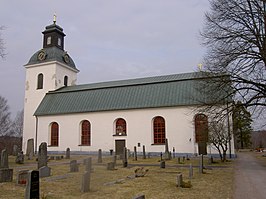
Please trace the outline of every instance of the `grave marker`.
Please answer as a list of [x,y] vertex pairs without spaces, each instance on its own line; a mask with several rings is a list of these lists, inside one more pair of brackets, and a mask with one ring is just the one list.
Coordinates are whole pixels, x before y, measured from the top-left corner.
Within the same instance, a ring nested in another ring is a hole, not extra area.
[[46,142],[42,142],[39,147],[38,158],[38,169],[44,166],[47,166],[47,159],[48,161],[47,152],[47,144]]
[[90,189],[90,183],[91,173],[88,171],[87,171],[83,174],[82,179],[81,188],[81,192],[88,192]]
[[6,168],[2,168],[1,170],[0,168],[0,183],[5,182],[12,182],[13,178],[13,169]]
[[19,185],[24,185],[26,186],[28,178],[29,172],[29,170],[20,170],[19,172],[18,170],[16,183]]
[[47,166],[42,166],[44,167],[39,168],[39,177],[41,178],[45,177],[49,177],[51,174],[51,168]]
[[31,160],[33,159],[34,151],[34,139],[32,138],[33,139],[28,139],[27,143],[26,156],[28,156],[28,159]]
[[134,146],[134,160],[137,161],[137,148],[138,147]]
[[79,170],[79,166],[77,162],[77,160],[74,160],[70,161],[70,172],[78,172]]
[[15,162],[18,164],[23,164],[24,162],[24,155],[22,150],[21,152],[17,153],[17,156]]
[[0,168],[9,168],[8,163],[8,154],[6,150],[7,149],[3,149],[1,152],[1,161]]
[[67,148],[66,151],[66,159],[70,159],[70,148]]
[[123,161],[122,159],[123,163],[123,167],[127,167],[128,163],[127,150],[126,146],[125,148],[124,146],[123,153]]
[[146,158],[145,145],[144,146],[143,144],[143,159],[147,159]]
[[38,199],[40,198],[39,193],[40,193],[39,188],[39,171],[32,170],[34,171],[29,171],[28,178],[26,186],[25,195],[25,199]]
[[102,163],[102,150],[100,148],[98,151],[98,163]]

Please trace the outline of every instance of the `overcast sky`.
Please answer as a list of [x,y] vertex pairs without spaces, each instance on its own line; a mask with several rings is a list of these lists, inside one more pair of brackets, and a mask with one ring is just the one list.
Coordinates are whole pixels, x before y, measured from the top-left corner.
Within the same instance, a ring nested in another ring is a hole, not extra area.
[[53,16],[56,11],[57,23],[63,28],[66,35],[65,40],[65,49],[73,59],[77,67],[80,71],[78,75],[78,84],[144,77],[197,71],[197,66],[201,61],[205,50],[200,44],[199,32],[203,25],[204,14],[209,8],[209,0],[80,0],[76,1],[56,0],[47,0],[43,1],[33,0],[0,0],[0,25],[6,27],[2,34],[5,44],[7,56],[4,61],[0,59],[0,95],[7,99],[13,116],[19,111],[23,109],[25,77],[25,70],[24,66],[35,52],[41,49],[43,37],[42,32],[46,26],[53,23]]

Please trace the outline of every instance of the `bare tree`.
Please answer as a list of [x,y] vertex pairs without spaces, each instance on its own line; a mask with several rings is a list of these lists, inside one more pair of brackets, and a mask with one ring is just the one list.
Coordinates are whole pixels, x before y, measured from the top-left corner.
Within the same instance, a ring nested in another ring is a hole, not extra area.
[[23,129],[23,125],[24,111],[22,110],[23,111],[18,111],[16,116],[13,122],[12,123],[11,129],[10,132],[10,136],[18,137],[22,137]]
[[231,139],[229,134],[228,133],[225,123],[227,121],[221,120],[219,121],[213,120],[209,123],[209,142],[218,150],[220,157],[221,161],[226,161],[226,153],[230,146],[229,143]]
[[0,136],[3,136],[9,133],[11,123],[10,116],[9,105],[8,107],[7,100],[5,98],[0,96]]
[[1,32],[4,30],[4,26],[0,26],[0,57],[3,59],[5,57],[6,53],[5,54],[4,40],[3,40]]
[[[265,21],[266,17],[265,4],[266,0],[210,0],[210,12],[205,13],[205,24],[203,29],[200,34],[203,40],[203,45],[207,47],[207,52],[204,58],[204,63],[205,71],[211,74],[222,74],[227,75],[231,78],[220,78],[216,84],[217,88],[213,90],[230,86],[231,88],[225,97],[225,101],[229,98],[234,98],[240,100],[244,106],[253,108],[262,112],[266,109],[266,36],[265,34],[266,30]],[[233,111],[227,107],[227,110]]]

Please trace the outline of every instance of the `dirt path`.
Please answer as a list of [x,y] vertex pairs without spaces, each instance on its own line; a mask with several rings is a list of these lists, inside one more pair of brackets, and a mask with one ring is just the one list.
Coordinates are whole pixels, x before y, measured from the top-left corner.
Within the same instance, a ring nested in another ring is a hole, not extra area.
[[255,157],[253,152],[239,152],[241,153],[237,153],[238,157],[236,160],[235,166],[234,187],[234,199],[266,199],[266,165],[264,164]]

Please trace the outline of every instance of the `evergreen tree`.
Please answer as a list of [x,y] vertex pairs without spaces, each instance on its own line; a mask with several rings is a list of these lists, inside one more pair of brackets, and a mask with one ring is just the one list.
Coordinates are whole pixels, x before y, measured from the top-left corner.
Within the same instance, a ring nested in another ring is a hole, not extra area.
[[251,145],[251,133],[252,129],[251,125],[252,121],[250,112],[249,112],[243,104],[239,101],[235,104],[233,111],[233,130],[236,142],[238,142],[236,144],[238,147],[240,143],[240,149],[247,148]]

